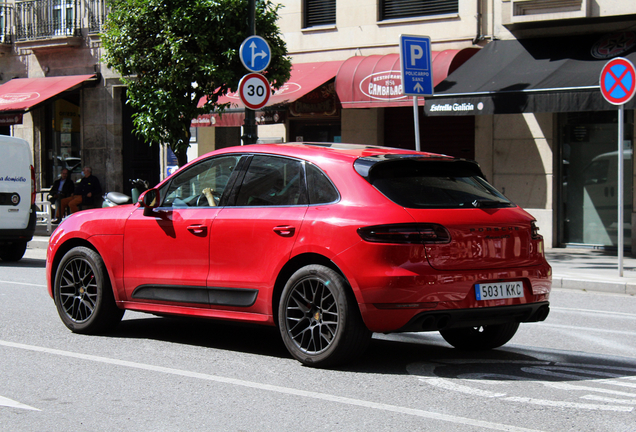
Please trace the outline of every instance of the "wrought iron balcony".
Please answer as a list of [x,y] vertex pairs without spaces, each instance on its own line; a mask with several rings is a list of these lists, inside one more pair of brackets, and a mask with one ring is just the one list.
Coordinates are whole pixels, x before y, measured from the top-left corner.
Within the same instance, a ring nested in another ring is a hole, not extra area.
[[15,41],[28,41],[61,37],[81,37],[84,29],[88,34],[101,32],[108,10],[105,0],[17,0],[15,4]]

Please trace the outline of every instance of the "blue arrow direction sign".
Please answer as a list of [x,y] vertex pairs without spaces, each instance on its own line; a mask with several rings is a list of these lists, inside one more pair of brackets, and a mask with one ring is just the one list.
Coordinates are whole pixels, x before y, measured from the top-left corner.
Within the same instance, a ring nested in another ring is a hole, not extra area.
[[241,62],[249,71],[256,72],[260,72],[264,70],[269,66],[271,58],[271,50],[266,40],[259,36],[254,35],[245,39],[241,45],[239,50]]
[[403,91],[404,95],[423,96],[428,96],[433,95],[433,80],[430,37],[424,36],[400,35],[400,57]]

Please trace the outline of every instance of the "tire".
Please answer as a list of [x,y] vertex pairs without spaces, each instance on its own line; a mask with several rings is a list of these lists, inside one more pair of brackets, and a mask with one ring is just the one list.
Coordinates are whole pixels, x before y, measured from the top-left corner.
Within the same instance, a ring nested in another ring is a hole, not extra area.
[[444,330],[440,330],[440,334],[449,344],[458,349],[469,351],[487,350],[499,347],[507,343],[515,334],[520,325],[516,322],[502,324]]
[[308,265],[296,271],[287,282],[280,299],[278,314],[279,327],[283,341],[292,356],[307,366],[320,367],[332,366],[349,362],[364,352],[369,343],[372,334],[363,323],[356,301],[344,277],[330,268],[320,265]]
[[24,256],[27,246],[27,242],[16,242],[8,245],[3,246],[0,250],[0,258],[4,261],[12,261],[10,262],[18,261]]
[[93,250],[86,247],[75,247],[65,254],[57,268],[54,287],[54,300],[59,314],[64,324],[73,332],[85,334],[96,334],[110,330],[116,326],[121,320],[125,311],[117,307],[104,262],[99,254]]

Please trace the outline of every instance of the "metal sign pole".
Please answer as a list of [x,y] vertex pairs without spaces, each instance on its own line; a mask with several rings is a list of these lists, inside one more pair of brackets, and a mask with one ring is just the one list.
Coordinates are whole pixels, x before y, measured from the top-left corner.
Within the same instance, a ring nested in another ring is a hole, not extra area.
[[624,133],[624,104],[630,101],[634,96],[636,92],[636,69],[630,61],[624,58],[618,57],[608,61],[602,69],[599,81],[601,93],[606,100],[619,108],[618,115],[618,211],[618,221],[617,234],[618,240],[618,263],[619,277],[623,277],[624,233]]
[[[243,142],[242,145],[247,145],[256,143],[258,138],[255,117],[255,111],[245,107],[245,116],[243,129],[244,133],[242,137]],[[255,22],[255,0],[249,0],[248,7],[248,15],[249,35],[256,35]]]
[[418,153],[421,149],[420,140],[419,113],[418,106],[418,96],[413,96],[413,105],[414,117],[415,139],[415,148]]
[[619,276],[623,277],[624,234],[624,176],[624,110],[624,104],[619,105],[618,118],[618,264]]

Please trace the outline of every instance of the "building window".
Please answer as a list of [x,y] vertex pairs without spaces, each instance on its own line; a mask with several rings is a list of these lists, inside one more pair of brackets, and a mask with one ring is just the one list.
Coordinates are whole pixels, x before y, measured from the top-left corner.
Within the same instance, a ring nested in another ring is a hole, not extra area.
[[0,43],[8,44],[11,43],[11,7],[5,3],[0,3]]
[[336,25],[336,0],[303,0],[303,28],[326,25]]
[[62,35],[72,35],[75,27],[75,16],[74,4],[72,0],[55,0],[53,4],[53,20],[54,34],[59,36]]
[[407,18],[446,14],[454,14],[458,13],[458,6],[459,0],[380,0],[379,21],[385,20]]

